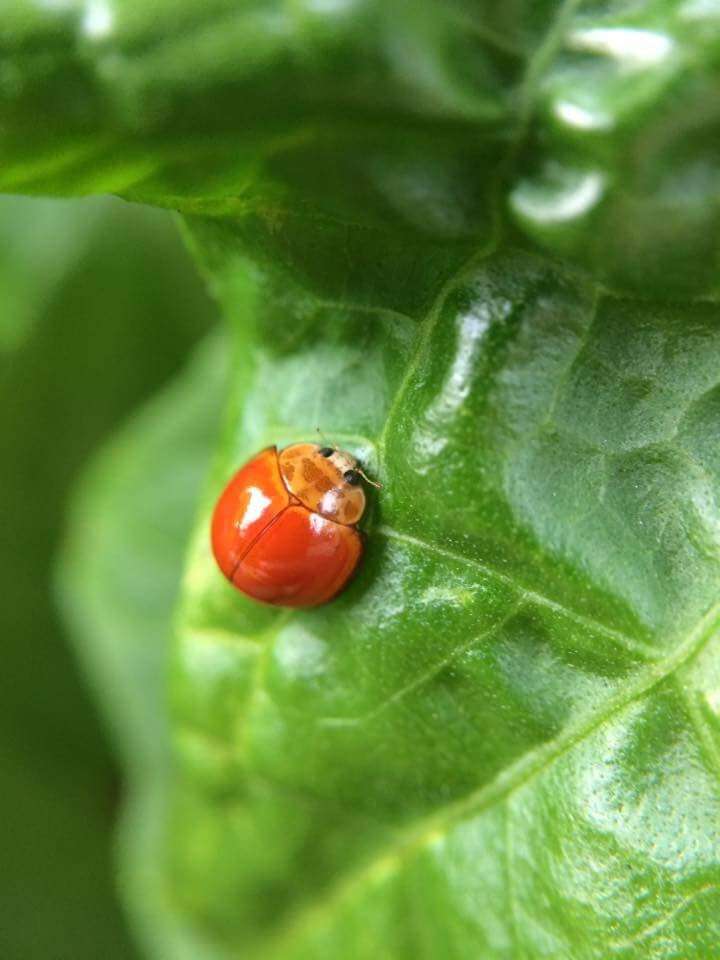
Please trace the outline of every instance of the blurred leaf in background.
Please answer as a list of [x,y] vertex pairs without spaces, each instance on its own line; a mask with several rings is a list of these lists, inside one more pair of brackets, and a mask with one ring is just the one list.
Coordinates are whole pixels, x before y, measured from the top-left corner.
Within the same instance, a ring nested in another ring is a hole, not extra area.
[[69,486],[93,449],[132,409],[172,375],[194,342],[208,329],[214,314],[168,215],[115,200],[59,201],[5,198],[0,201],[0,509],[2,534],[0,541],[2,668],[0,675],[0,829],[3,869],[0,878],[0,955],[8,960],[127,958],[135,956],[117,906],[111,836],[123,785],[99,720],[62,631],[50,596],[52,560],[59,540]]
[[147,404],[94,458],[73,498],[70,514],[70,535],[60,558],[60,597],[93,690],[110,725],[126,772],[128,789],[120,842],[121,887],[142,943],[157,954],[199,960],[204,955],[189,926],[179,917],[168,893],[161,853],[171,765],[168,715],[168,645],[173,608],[176,601],[195,504],[210,461],[222,419],[227,378],[227,341],[216,333],[201,346],[179,376]]

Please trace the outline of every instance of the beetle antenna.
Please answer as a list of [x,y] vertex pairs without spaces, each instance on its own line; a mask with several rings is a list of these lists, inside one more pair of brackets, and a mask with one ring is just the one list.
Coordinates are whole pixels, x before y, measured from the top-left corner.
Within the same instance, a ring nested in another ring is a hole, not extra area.
[[319,426],[316,426],[316,430],[324,446],[331,446],[335,451],[339,451],[337,445],[329,443],[326,437]]
[[339,453],[341,452],[339,446],[335,443],[329,443],[320,428],[316,426],[316,430],[324,444],[331,447],[335,452]]
[[380,482],[370,479],[362,469],[358,466],[356,466],[355,469],[366,482],[372,486],[378,489],[382,489],[383,486]]

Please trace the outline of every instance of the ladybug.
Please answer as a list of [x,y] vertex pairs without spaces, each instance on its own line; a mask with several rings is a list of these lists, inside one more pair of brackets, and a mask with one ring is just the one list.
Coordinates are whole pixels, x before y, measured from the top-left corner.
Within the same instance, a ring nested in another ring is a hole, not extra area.
[[234,586],[249,597],[265,603],[290,607],[313,607],[329,601],[343,589],[357,567],[363,551],[362,536],[356,525],[365,511],[366,501],[360,478],[368,479],[350,454],[334,448],[311,443],[297,443],[278,451],[275,445],[262,450],[234,474],[220,496],[214,510],[211,525],[211,548],[222,572]]

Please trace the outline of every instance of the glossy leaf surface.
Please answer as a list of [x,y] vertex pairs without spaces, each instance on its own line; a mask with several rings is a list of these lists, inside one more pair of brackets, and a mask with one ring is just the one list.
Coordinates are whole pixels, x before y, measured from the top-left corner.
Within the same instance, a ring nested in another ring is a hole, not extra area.
[[[3,87],[9,107],[5,146],[18,160],[0,175],[3,188],[81,192],[108,189],[185,212],[193,247],[230,322],[233,340],[227,424],[192,538],[170,670],[173,773],[164,776],[162,828],[138,859],[161,865],[158,881],[177,916],[216,956],[324,960],[331,958],[706,958],[720,943],[720,745],[718,691],[720,317],[716,303],[715,37],[712,4],[254,3],[218,3],[69,5],[30,17],[5,13],[5,41],[27,86]],[[320,610],[281,614],[246,601],[224,582],[210,556],[207,525],[214,500],[233,471],[265,445],[314,439],[316,428],[357,455],[384,485],[367,516],[368,551],[361,574],[338,600]],[[26,138],[30,106],[48,118],[44,135]],[[49,98],[63,84],[73,84],[73,98]]]
[[[170,836],[170,872],[178,900],[210,938],[227,942],[230,955],[307,957],[405,955],[465,956],[636,956],[711,955],[718,932],[719,823],[717,685],[717,460],[705,438],[718,431],[718,315],[715,306],[641,304],[595,293],[584,278],[515,252],[480,256],[452,278],[431,310],[420,317],[303,301],[303,330],[287,304],[284,323],[268,299],[251,309],[274,316],[276,336],[241,375],[243,414],[233,420],[191,553],[173,671],[179,776]],[[217,575],[207,543],[208,508],[225,475],[256,447],[310,435],[319,415],[327,432],[355,450],[386,485],[372,513],[365,570],[341,598],[321,611],[278,614],[243,601]],[[319,353],[317,343],[330,331],[346,331]],[[240,353],[246,354],[241,313],[237,313]],[[267,400],[268,381],[285,387]]]
[[[312,250],[332,259],[344,250],[362,272],[371,248],[384,260],[396,260],[399,239],[423,252],[428,275],[441,275],[448,247],[469,243],[489,214],[486,187],[530,241],[588,267],[612,288],[674,296],[713,293],[717,288],[718,178],[716,158],[720,15],[714,4],[697,0],[656,0],[642,4],[460,0],[403,3],[380,0],[213,1],[65,0],[58,4],[8,0],[0,14],[0,107],[3,112],[1,189],[8,192],[107,193],[231,219],[242,238],[278,263]],[[399,274],[389,263],[383,298],[391,303]],[[490,160],[490,182],[479,172]]]

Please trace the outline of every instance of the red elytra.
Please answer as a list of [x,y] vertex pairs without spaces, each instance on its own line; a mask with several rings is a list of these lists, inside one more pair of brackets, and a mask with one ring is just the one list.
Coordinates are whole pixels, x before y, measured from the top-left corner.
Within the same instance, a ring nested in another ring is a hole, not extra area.
[[365,508],[365,493],[359,485],[361,473],[354,458],[342,451],[303,442],[287,447],[279,452],[274,445],[260,452],[233,475],[216,504],[211,523],[211,544],[216,561],[227,579],[244,594],[263,603],[292,607],[311,607],[325,603],[341,591],[355,571],[362,554],[362,537],[356,526]]

